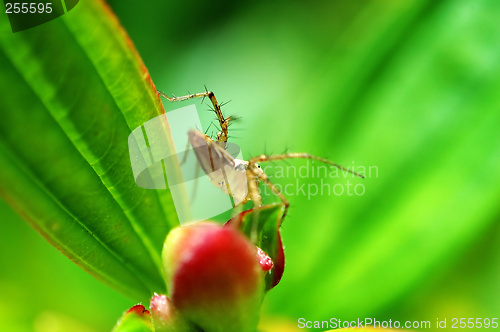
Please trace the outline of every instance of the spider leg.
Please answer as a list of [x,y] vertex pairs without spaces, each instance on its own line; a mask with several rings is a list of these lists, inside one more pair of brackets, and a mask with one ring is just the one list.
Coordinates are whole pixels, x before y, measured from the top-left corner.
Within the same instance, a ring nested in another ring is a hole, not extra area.
[[283,220],[287,214],[288,209],[290,204],[288,200],[278,188],[276,187],[265,173],[257,173],[253,167],[252,170],[256,177],[264,182],[271,190],[275,195],[279,197],[282,202],[284,206],[284,211],[281,219]]
[[224,147],[227,141],[228,137],[228,128],[230,120],[230,117],[226,118],[224,117],[219,104],[213,92],[211,91],[207,91],[178,97],[174,96],[171,97],[162,92],[157,90],[158,94],[166,99],[171,102],[184,101],[189,99],[198,98],[203,98],[208,97],[210,100],[214,108],[213,111],[215,112],[221,128],[221,131],[217,135],[217,143]]
[[258,217],[259,209],[262,205],[262,199],[258,191],[258,185],[257,176],[255,173],[255,171],[249,168],[246,172],[248,188],[248,194],[247,198],[249,197],[253,202],[254,208],[253,221],[252,226],[251,237],[250,239],[252,243],[257,243]]
[[305,153],[283,153],[285,154],[269,155],[265,155],[263,154],[256,157],[250,159],[248,163],[254,163],[270,161],[276,160],[291,159],[307,159],[316,160],[333,166],[350,173],[361,178],[364,178],[364,176],[327,159]]
[[190,143],[188,139],[184,152],[183,153],[183,157],[180,163],[182,166],[187,160],[187,158],[190,151],[189,146],[190,148]]
[[195,170],[195,179],[193,184],[193,188],[191,194],[190,201],[192,202],[196,199],[199,183],[199,179],[198,179],[201,167],[198,165],[196,165]]

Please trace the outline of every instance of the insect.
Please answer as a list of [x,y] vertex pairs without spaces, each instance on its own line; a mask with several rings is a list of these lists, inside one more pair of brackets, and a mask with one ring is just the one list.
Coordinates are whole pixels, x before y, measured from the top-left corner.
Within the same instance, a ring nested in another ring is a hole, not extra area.
[[235,206],[241,206],[251,200],[256,208],[262,206],[262,199],[258,190],[258,185],[260,181],[267,185],[271,190],[282,201],[284,208],[283,219],[286,215],[289,207],[289,202],[282,193],[270,180],[258,163],[288,159],[309,159],[328,164],[363,178],[364,176],[326,159],[306,153],[287,153],[272,155],[261,154],[246,161],[234,158],[226,149],[228,138],[228,128],[232,118],[224,116],[213,92],[209,91],[205,88],[206,92],[191,94],[179,97],[173,96],[171,97],[158,90],[158,94],[171,102],[182,101],[195,98],[208,98],[212,103],[220,128],[215,141],[209,136],[197,130],[189,130],[188,139],[204,172],[209,176],[211,182],[233,198]]

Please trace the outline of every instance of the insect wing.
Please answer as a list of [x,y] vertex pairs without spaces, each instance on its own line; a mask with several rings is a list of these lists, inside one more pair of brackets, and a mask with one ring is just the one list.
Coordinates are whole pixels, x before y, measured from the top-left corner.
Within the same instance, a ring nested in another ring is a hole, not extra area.
[[207,137],[199,131],[192,130],[188,133],[190,142],[195,152],[198,162],[213,184],[224,192],[232,196],[236,205],[240,202],[247,196],[248,188],[247,190],[246,172],[244,169],[240,170],[236,168],[235,160],[233,156],[211,139]]
[[[237,204],[244,200],[247,196],[248,192],[247,176],[247,172],[246,168],[247,162],[237,159],[235,159],[235,168],[231,170],[227,170],[225,167],[225,173],[231,192],[231,194],[234,200],[235,204]],[[239,167],[237,166],[245,163],[245,167]]]
[[212,140],[201,133],[197,131],[191,130],[189,133],[189,140],[195,152],[197,158],[202,168],[208,175],[227,166],[231,168],[235,167],[234,158],[229,153],[219,146]]

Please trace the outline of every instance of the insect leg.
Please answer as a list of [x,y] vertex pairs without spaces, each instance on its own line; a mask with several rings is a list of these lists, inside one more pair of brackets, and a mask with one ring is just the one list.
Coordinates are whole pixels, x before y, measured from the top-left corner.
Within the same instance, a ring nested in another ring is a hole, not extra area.
[[327,159],[305,153],[284,153],[286,154],[268,155],[261,155],[250,159],[248,163],[263,162],[276,160],[291,159],[307,159],[316,160],[333,166],[350,173],[361,178],[364,178],[364,176]]
[[256,243],[257,241],[258,219],[259,221],[258,213],[259,215],[259,210],[262,205],[262,199],[258,191],[258,187],[257,176],[253,170],[247,169],[246,173],[248,186],[248,196],[253,202],[254,208],[253,221],[252,226],[251,237],[250,239],[252,243]]
[[228,138],[228,129],[230,118],[231,117],[225,118],[222,113],[221,108],[213,92],[207,90],[204,92],[192,94],[187,95],[178,97],[174,96],[171,97],[162,92],[157,90],[160,96],[164,97],[171,102],[182,101],[195,98],[203,98],[208,97],[213,105],[213,110],[216,114],[221,130],[217,136],[217,141],[220,145],[225,146]]
[[289,206],[289,202],[279,189],[271,182],[266,174],[262,172],[263,173],[258,173],[253,169],[255,168],[251,168],[254,173],[258,179],[262,180],[271,190],[275,195],[279,197],[282,202],[284,206],[284,212],[282,216],[282,221],[287,214],[287,213]]
[[185,148],[183,153],[183,157],[180,163],[181,165],[185,163],[187,159],[188,155],[191,150],[189,149],[190,145],[190,144],[189,140],[188,140]]

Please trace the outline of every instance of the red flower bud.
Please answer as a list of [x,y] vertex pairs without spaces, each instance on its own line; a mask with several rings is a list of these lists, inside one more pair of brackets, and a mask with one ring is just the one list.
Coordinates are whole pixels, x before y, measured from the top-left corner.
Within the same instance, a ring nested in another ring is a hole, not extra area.
[[236,229],[206,222],[175,229],[168,236],[164,246],[163,255],[164,270],[170,294],[170,298],[178,311],[187,321],[207,332],[215,331],[222,332],[227,331],[234,332],[255,331],[258,321],[258,315],[264,292],[264,275],[257,254],[256,247],[249,242],[247,238]]

